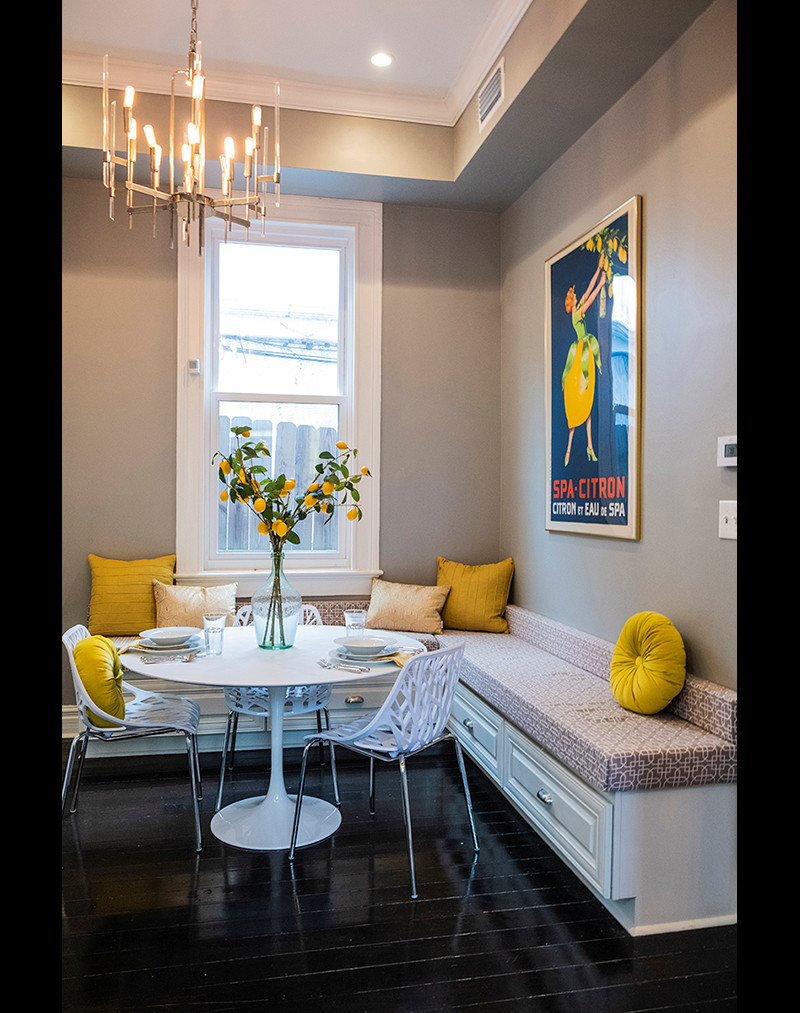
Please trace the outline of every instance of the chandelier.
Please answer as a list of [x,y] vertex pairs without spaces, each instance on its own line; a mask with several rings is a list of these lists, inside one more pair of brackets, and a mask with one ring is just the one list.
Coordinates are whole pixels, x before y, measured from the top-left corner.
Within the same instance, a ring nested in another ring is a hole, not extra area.
[[[174,243],[176,223],[180,223],[182,242],[190,246],[192,232],[196,227],[199,253],[203,252],[205,218],[211,216],[225,218],[229,230],[234,223],[249,230],[252,218],[265,224],[267,203],[271,192],[276,206],[280,203],[279,83],[275,82],[273,173],[267,173],[268,128],[261,123],[262,109],[254,104],[251,111],[251,134],[244,139],[244,195],[234,196],[233,188],[236,152],[233,137],[226,137],[219,157],[221,174],[221,194],[211,195],[206,188],[205,94],[206,77],[201,62],[201,44],[197,39],[197,0],[191,0],[191,28],[187,67],[172,74],[170,97],[169,160],[169,190],[165,189],[161,180],[162,147],[158,144],[152,124],[144,125],[141,137],[134,113],[135,90],[131,85],[126,88],[123,101],[124,156],[118,155],[116,149],[116,101],[109,102],[108,55],[103,59],[103,183],[109,191],[109,218],[114,219],[117,166],[125,167],[126,208],[131,216],[148,212],[153,214],[153,232],[155,236],[157,213],[170,211],[170,236]],[[179,152],[176,142],[176,79],[185,75],[191,105],[190,116],[182,133]],[[138,147],[149,154],[149,186],[133,181]],[[136,194],[149,199],[144,203],[135,203]]]

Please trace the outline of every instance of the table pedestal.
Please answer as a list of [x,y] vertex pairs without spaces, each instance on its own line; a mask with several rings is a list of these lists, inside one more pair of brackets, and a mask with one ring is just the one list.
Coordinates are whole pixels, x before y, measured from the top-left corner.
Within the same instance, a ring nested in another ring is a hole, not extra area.
[[[296,796],[288,795],[285,788],[283,769],[283,724],[286,687],[269,687],[271,733],[271,771],[267,794],[233,803],[220,810],[211,820],[210,829],[218,839],[232,846],[248,850],[286,850],[290,849],[295,810]],[[336,806],[324,800],[304,795],[296,846],[301,847],[319,842],[332,835],[341,824],[341,814]]]

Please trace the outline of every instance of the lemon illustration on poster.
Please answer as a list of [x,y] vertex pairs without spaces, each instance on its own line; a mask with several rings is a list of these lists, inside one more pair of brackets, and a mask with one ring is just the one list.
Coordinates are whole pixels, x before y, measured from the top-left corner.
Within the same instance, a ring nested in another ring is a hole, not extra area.
[[639,312],[640,300],[638,268],[640,198],[635,197],[548,261],[546,267],[547,303],[546,318],[547,504],[546,527],[551,530],[637,539],[638,533]]

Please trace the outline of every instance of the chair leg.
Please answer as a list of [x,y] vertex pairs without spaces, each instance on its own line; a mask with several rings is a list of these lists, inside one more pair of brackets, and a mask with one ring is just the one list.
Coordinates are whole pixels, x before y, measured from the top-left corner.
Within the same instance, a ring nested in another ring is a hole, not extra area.
[[222,798],[225,775],[227,767],[232,727],[235,716],[234,712],[229,711],[223,742],[221,766],[219,778],[219,784],[215,812],[219,811],[222,805]]
[[66,803],[66,799],[72,776],[75,756],[79,742],[85,737],[80,733],[73,738],[70,748],[62,789],[62,816],[63,816]]
[[399,756],[399,762],[401,781],[403,808],[409,854],[411,885],[411,895],[412,899],[416,899],[418,895],[417,891],[415,875],[415,868],[412,833],[410,805],[405,757]]
[[288,857],[289,862],[293,862],[295,855],[297,836],[298,832],[306,772],[308,753],[315,740],[308,742],[303,751],[299,786],[296,798],[295,811],[291,841]]
[[84,764],[88,743],[88,735],[82,737],[82,740],[79,753],[73,793],[72,804],[69,810],[71,814],[75,813],[77,809],[79,791],[81,782]]
[[369,811],[370,815],[375,815],[375,771],[374,758],[370,757],[369,780]]
[[232,716],[232,725],[228,759],[228,765],[229,769],[232,769],[234,764],[236,741],[238,728],[238,722],[239,716],[238,712],[231,712]]
[[457,739],[453,738],[458,763],[461,775],[464,791],[475,851],[480,851],[474,820],[473,810],[466,772],[462,749]]
[[197,778],[197,771],[199,767],[197,737],[187,732],[185,736],[190,773],[192,796],[194,810],[196,841],[196,851],[200,852],[202,848],[202,842],[199,807],[200,790]]

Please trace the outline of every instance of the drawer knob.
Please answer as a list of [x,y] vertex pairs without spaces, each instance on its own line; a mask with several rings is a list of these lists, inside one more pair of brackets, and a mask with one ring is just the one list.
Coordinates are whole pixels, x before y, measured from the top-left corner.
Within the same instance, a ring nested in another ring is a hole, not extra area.
[[364,700],[363,696],[348,696],[345,700],[346,705],[352,705],[363,704]]
[[548,805],[552,805],[553,801],[552,795],[544,788],[540,788],[537,793],[537,797],[543,804]]
[[465,728],[467,728],[471,732],[474,726],[472,720],[465,718],[462,722]]

